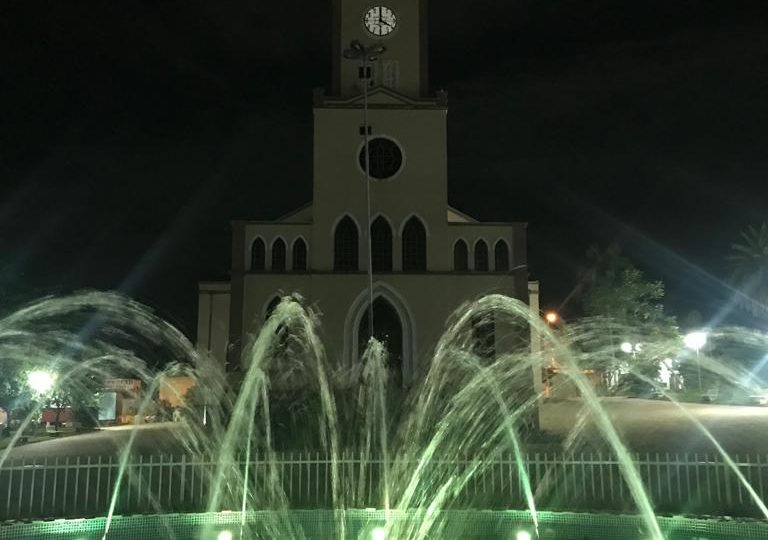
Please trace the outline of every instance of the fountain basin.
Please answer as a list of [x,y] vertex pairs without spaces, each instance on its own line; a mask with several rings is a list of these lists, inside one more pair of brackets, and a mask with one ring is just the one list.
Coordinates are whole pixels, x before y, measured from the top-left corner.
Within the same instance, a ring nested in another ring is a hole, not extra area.
[[[114,516],[107,538],[118,540],[145,540],[153,538],[173,538],[180,540],[206,540],[235,540],[240,538],[241,514],[235,512]],[[647,539],[641,518],[633,515],[550,512],[539,512],[539,538],[543,540],[570,540]],[[492,540],[535,539],[536,535],[530,513],[526,511],[449,510],[441,513],[444,525],[439,535],[429,534],[428,539],[463,540]],[[768,539],[768,523],[754,520],[731,520],[723,518],[694,518],[679,516],[661,517],[657,518],[665,537],[670,540],[739,540]],[[102,538],[107,520],[104,516],[97,518],[6,523],[0,527],[0,538],[8,540],[96,540]],[[276,538],[265,533],[269,525],[287,519],[303,531],[306,540],[328,540],[336,538],[336,513],[332,510],[293,510],[280,513],[273,511],[249,511],[246,515],[246,532],[242,538]],[[381,540],[386,519],[385,510],[346,510],[344,518],[346,525],[346,540]],[[420,511],[390,512],[390,519],[399,521],[420,520]]]

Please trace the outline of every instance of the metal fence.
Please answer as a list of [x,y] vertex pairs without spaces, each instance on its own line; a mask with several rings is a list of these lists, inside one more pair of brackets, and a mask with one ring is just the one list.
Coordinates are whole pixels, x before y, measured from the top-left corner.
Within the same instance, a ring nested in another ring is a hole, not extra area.
[[[119,463],[116,457],[77,457],[71,458],[9,460],[0,470],[0,520],[58,517],[86,517],[104,515],[109,508],[118,477]],[[759,506],[735,472],[722,458],[708,454],[665,454],[633,455],[645,491],[657,512],[706,515],[763,516]],[[588,511],[632,511],[636,506],[615,457],[598,454],[562,454],[543,453],[525,455],[523,468],[533,490],[538,509]],[[116,514],[205,511],[218,462],[198,456],[176,456],[144,456],[130,460],[115,501]],[[278,481],[287,502],[293,508],[332,508],[331,462],[324,454],[304,453],[278,453],[277,460],[268,462],[259,457],[233,464],[241,472],[247,470],[253,486],[264,485],[269,463],[276,467]],[[450,505],[454,508],[523,509],[527,507],[518,463],[509,454],[485,463],[462,488]],[[338,463],[340,485],[344,494],[354,491],[356,495],[348,504],[359,507],[382,507],[382,463],[381,459],[365,459],[359,455],[344,455]],[[768,456],[732,456],[739,471],[761,501],[765,498],[764,485],[768,485]],[[459,470],[468,470],[478,464],[469,458],[444,464]],[[389,466],[396,470],[414,470],[417,464],[399,461]]]

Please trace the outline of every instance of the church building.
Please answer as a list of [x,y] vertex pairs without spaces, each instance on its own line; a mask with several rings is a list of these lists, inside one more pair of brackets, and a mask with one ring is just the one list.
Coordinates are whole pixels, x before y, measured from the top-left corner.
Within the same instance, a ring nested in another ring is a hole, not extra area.
[[[375,334],[386,342],[397,378],[408,385],[428,361],[450,314],[464,303],[488,293],[499,293],[522,299],[538,310],[538,284],[528,282],[525,222],[483,223],[448,205],[447,178],[447,95],[428,87],[427,0],[391,0],[376,6],[365,0],[333,0],[332,84],[329,89],[314,92],[313,201],[274,221],[233,221],[231,281],[227,282],[201,282],[199,286],[198,347],[234,368],[240,364],[241,347],[257,332],[281,296],[297,292],[319,311],[329,359],[347,367],[358,360],[368,337],[369,269],[368,243],[370,237],[374,289],[373,316]],[[347,59],[345,52],[356,39],[364,48],[381,44],[386,50],[371,61],[369,70],[362,68],[360,59]],[[363,89],[367,83],[370,190],[370,229],[368,220]]]

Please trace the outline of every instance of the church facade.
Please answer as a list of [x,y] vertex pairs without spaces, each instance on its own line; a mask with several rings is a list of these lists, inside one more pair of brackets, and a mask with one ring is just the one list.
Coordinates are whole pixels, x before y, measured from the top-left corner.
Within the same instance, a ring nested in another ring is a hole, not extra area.
[[[333,75],[331,89],[314,92],[314,127],[313,202],[275,221],[233,221],[231,281],[201,283],[199,289],[198,346],[232,367],[239,365],[242,344],[260,328],[281,295],[297,292],[321,313],[323,335],[329,358],[345,366],[358,360],[368,336],[368,248],[370,240],[374,293],[374,332],[385,341],[392,357],[391,366],[405,383],[411,381],[429,359],[450,314],[464,303],[487,293],[499,293],[525,300],[538,312],[538,286],[528,281],[525,223],[483,223],[448,205],[447,180],[447,96],[444,92],[431,93],[428,83],[426,0],[390,0],[378,6],[363,0],[333,0]],[[387,49],[374,60],[367,72],[358,61],[345,59],[344,51],[354,39],[366,46],[381,44]],[[368,85],[368,134],[371,212],[368,228],[363,86]]]

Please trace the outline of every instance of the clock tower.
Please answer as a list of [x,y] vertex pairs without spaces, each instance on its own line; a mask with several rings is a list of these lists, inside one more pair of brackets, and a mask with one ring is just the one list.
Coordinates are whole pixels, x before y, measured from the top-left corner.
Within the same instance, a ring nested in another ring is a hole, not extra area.
[[344,59],[343,53],[353,40],[359,40],[365,47],[380,42],[388,50],[374,63],[371,86],[382,85],[415,98],[428,96],[427,0],[392,0],[382,3],[360,0],[333,0],[333,76],[331,92],[334,96],[349,97],[360,93],[357,67]]
[[[314,164],[313,217],[317,226],[313,241],[318,246],[316,264],[329,270],[333,268],[333,239],[323,232],[334,228],[340,216],[347,215],[356,222],[363,236],[367,228],[365,162],[363,124],[363,85],[368,83],[368,106],[372,218],[382,214],[393,224],[402,223],[411,216],[418,216],[428,234],[439,229],[444,221],[447,205],[447,101],[444,94],[428,96],[426,49],[426,0],[384,0],[377,4],[368,0],[334,0],[333,84],[328,92],[317,91],[314,105]],[[370,63],[369,79],[365,77],[361,59],[349,60],[344,54],[356,40],[365,48],[380,44],[385,50]],[[428,244],[426,269],[447,267],[451,247],[436,238]],[[393,268],[401,266],[402,246],[396,233],[393,240]],[[359,268],[367,264],[366,239],[362,238]]]

